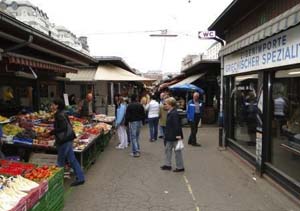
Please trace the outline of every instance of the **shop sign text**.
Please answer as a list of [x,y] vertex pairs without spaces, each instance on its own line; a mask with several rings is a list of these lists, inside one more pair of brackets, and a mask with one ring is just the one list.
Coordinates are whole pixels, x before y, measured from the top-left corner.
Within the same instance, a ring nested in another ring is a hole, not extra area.
[[300,63],[300,26],[296,27],[264,40],[257,43],[237,52],[224,57],[224,75],[228,75],[247,72],[256,70],[269,68],[276,67],[293,64]]

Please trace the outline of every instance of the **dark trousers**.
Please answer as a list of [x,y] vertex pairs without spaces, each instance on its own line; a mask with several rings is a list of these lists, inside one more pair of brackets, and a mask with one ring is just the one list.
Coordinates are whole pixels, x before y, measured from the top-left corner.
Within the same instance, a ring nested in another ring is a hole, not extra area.
[[194,119],[194,121],[190,123],[191,131],[188,142],[188,144],[193,144],[197,143],[197,141],[196,137],[198,129],[198,125],[200,121],[201,117],[199,114],[195,114]]

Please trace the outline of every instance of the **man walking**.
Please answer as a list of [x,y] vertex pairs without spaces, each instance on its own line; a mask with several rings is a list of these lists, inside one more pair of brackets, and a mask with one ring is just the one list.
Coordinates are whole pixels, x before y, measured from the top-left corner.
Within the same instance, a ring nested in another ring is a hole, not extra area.
[[199,147],[202,145],[198,143],[196,137],[198,129],[198,125],[202,117],[203,113],[203,103],[200,99],[200,94],[197,92],[196,91],[193,95],[193,99],[188,102],[187,113],[187,118],[190,123],[191,128],[191,132],[189,137],[188,144]]
[[145,120],[145,114],[144,107],[137,101],[137,97],[134,93],[131,97],[131,103],[128,105],[125,116],[125,125],[128,125],[132,149],[132,151],[131,155],[134,157],[139,157],[140,155],[140,148],[139,141],[140,129]]

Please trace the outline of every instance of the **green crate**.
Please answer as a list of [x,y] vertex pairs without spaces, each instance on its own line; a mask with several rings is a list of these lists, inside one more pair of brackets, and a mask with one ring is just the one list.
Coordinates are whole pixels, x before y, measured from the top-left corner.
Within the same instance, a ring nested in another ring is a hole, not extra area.
[[44,195],[37,203],[38,204],[34,205],[35,206],[31,208],[30,211],[42,211],[46,210],[47,207],[46,198]]
[[61,169],[54,174],[54,175],[49,178],[48,183],[48,189],[50,190],[57,184],[61,184],[63,187],[64,177],[64,170],[63,168],[59,168]]
[[63,201],[58,203],[52,205],[52,206],[47,207],[47,209],[45,210],[50,211],[59,211],[63,210],[64,206],[64,202]]

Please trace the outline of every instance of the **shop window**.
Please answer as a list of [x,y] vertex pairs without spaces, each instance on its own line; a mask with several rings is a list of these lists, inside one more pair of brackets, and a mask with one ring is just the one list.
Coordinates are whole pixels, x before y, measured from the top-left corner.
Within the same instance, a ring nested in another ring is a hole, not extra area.
[[272,129],[271,127],[272,135],[271,162],[277,168],[296,180],[300,181],[300,108],[300,69],[294,70],[279,71],[275,73],[272,90],[272,117]]
[[243,147],[251,153],[255,155],[256,145],[256,128],[257,126],[256,115],[258,111],[257,105],[258,93],[257,85],[258,83],[258,74],[251,74],[253,75],[239,76],[235,77],[235,86],[232,92],[231,96],[233,100],[234,112],[233,111],[234,134],[234,140]]

